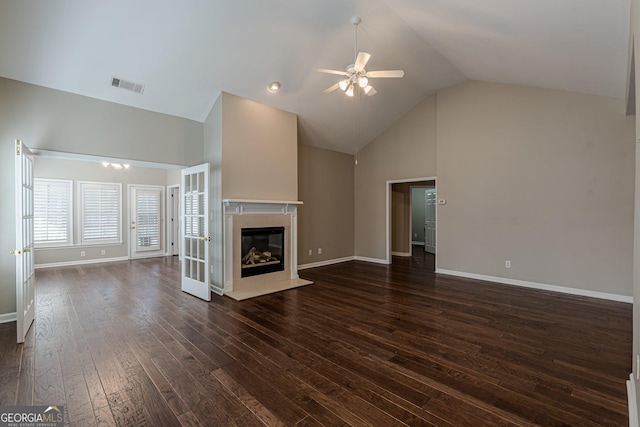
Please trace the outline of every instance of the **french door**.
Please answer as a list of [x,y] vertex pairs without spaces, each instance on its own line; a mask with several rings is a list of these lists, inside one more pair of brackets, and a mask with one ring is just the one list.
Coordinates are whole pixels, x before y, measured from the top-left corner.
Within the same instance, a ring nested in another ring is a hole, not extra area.
[[131,258],[137,258],[162,255],[164,253],[163,236],[163,231],[164,191],[164,187],[160,186],[140,185],[132,185],[129,187],[130,207],[130,254]]
[[209,254],[211,237],[209,235],[209,163],[183,169],[181,173],[181,211],[183,260],[182,261],[182,291],[186,292],[207,301],[211,299],[209,272]]
[[17,343],[23,343],[28,332],[35,318],[35,281],[33,255],[34,241],[33,220],[34,205],[33,200],[33,170],[34,156],[27,146],[19,140],[16,140],[15,151],[15,196],[16,226],[15,249],[11,251],[15,255],[16,263],[16,305],[17,327]]

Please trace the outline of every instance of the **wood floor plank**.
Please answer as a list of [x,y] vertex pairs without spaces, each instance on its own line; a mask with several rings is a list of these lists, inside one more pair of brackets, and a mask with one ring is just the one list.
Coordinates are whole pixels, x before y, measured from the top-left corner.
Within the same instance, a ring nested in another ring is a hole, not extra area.
[[300,271],[300,275],[315,285],[239,302],[218,296],[208,303],[180,291],[180,265],[177,257],[172,257],[38,270],[36,320],[23,345],[15,344],[15,324],[0,324],[0,404],[64,404],[70,426],[151,426],[317,426],[321,425],[386,426],[528,426],[540,425],[623,426],[627,424],[626,380],[631,369],[632,305],[434,274],[432,256],[418,252],[412,257],[398,257],[388,266],[355,261]]

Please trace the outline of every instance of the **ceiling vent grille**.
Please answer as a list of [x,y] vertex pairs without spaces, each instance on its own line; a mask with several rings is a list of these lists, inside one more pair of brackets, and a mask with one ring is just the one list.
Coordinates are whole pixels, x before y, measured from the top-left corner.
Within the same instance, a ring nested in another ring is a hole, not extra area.
[[112,77],[111,86],[125,89],[139,94],[143,94],[145,86],[142,84],[127,81],[117,77]]

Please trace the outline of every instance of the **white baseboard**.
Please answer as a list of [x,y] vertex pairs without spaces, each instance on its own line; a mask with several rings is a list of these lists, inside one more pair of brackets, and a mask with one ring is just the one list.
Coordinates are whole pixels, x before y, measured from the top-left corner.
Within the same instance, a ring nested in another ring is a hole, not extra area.
[[17,313],[15,312],[11,313],[0,314],[0,323],[6,323],[13,322],[17,320]]
[[48,263],[44,264],[37,264],[33,267],[36,269],[59,267],[71,266],[80,265],[101,263],[121,261],[127,261],[130,259],[126,257],[103,258],[99,259],[81,260],[72,261],[66,262]]
[[424,246],[425,244],[425,242],[416,241],[412,241],[412,245]]
[[372,258],[359,256],[355,256],[354,259],[358,261],[370,262],[373,263],[389,265],[391,263],[384,259],[382,259]]
[[410,252],[398,252],[392,251],[392,256],[408,257],[412,256],[412,253]]
[[355,257],[351,256],[350,257],[346,257],[328,260],[298,265],[298,270],[302,270],[305,269],[318,267],[330,265],[344,262],[351,261],[355,259]]
[[640,427],[640,421],[638,412],[637,401],[636,386],[636,382],[633,377],[633,373],[630,374],[630,379],[626,381],[627,389],[628,400],[629,420],[629,427]]
[[550,291],[562,293],[596,298],[620,302],[633,303],[633,297],[629,296],[600,292],[559,286],[525,281],[499,277],[476,274],[443,269],[436,269],[436,273],[480,280],[499,283],[530,288]]

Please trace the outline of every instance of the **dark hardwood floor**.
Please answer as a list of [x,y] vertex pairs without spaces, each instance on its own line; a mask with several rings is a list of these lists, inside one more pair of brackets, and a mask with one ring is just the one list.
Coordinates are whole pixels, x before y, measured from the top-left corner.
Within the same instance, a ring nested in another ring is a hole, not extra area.
[[19,404],[64,404],[69,425],[183,426],[307,426],[314,425],[395,426],[620,426],[627,425],[626,380],[631,369],[631,305],[437,275],[433,271],[433,258],[420,252],[412,258],[395,258],[392,267],[355,261],[301,271],[301,277],[315,281],[313,285],[240,302],[215,296],[209,304],[179,291],[179,263],[175,257],[37,271],[37,317],[24,345],[15,345],[15,323],[0,324],[0,406]]

